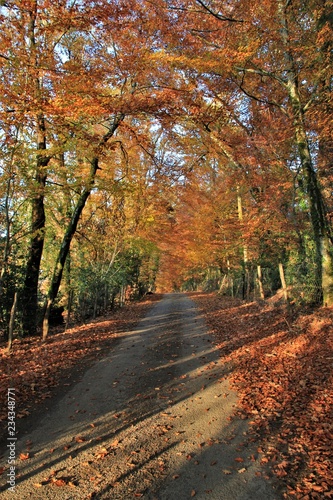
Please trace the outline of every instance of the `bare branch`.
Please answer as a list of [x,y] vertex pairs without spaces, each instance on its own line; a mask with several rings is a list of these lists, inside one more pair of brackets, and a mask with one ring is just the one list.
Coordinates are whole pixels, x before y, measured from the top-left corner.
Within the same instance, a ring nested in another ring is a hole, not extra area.
[[287,116],[289,116],[288,112],[283,108],[283,106],[275,101],[271,101],[266,99],[262,99],[252,94],[251,94],[244,88],[242,82],[239,86],[240,90],[246,95],[250,98],[267,106],[268,105],[274,106],[278,108]]
[[207,5],[201,0],[196,0],[202,7],[214,17],[219,20],[222,21],[235,22],[239,23],[243,23],[244,21],[245,20],[239,19],[237,19],[230,17],[225,16],[214,11]]
[[257,74],[257,75],[269,77],[277,81],[282,85],[285,87],[287,87],[286,83],[282,78],[271,72],[263,70],[259,68],[258,69],[254,68],[236,67],[235,69],[238,71],[245,73],[243,74],[248,73]]

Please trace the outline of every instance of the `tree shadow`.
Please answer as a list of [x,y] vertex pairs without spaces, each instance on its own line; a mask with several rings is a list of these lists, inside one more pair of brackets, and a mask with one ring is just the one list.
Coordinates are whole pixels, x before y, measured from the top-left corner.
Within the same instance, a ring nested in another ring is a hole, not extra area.
[[[239,391],[241,408],[238,416],[248,419],[251,424],[253,438],[261,442],[272,471],[286,487],[288,492],[292,495],[316,498],[329,495],[333,479],[333,473],[330,465],[333,460],[331,425],[333,414],[333,396],[332,391],[333,369],[333,335],[332,326],[333,312],[324,308],[291,317],[285,308],[266,305],[233,303],[224,300],[221,308],[216,309],[216,303],[212,304],[206,318],[220,350],[222,358],[233,364],[232,376],[235,388]],[[203,302],[202,307],[207,307],[207,303]]]
[[[113,397],[105,408],[101,396],[100,401],[91,399],[84,408],[78,407],[74,412],[74,419],[54,434],[46,432],[37,447],[33,444],[31,458],[20,466],[17,486],[49,469],[62,474],[62,463],[71,457],[73,474],[70,482],[75,481],[75,474],[82,469],[82,463],[96,463],[96,446],[101,444],[104,465],[109,467],[113,472],[108,484],[97,488],[94,498],[112,498],[120,484],[136,485],[139,475],[145,480],[151,469],[155,475],[138,493],[146,496],[160,494],[162,498],[177,498],[177,488],[173,496],[174,487],[182,483],[190,484],[201,463],[221,462],[230,473],[223,473],[210,479],[211,489],[217,491],[221,481],[226,492],[239,488],[238,496],[224,497],[234,500],[249,499],[265,486],[261,478],[255,479],[254,467],[258,467],[258,457],[249,457],[248,444],[243,445],[246,422],[238,418],[231,423],[220,421],[220,426],[213,445],[196,451],[198,464],[194,468],[186,461],[175,462],[174,475],[183,478],[177,482],[158,462],[175,450],[181,441],[182,434],[177,434],[170,440],[167,424],[175,407],[201,397],[202,391],[207,390],[224,380],[235,368],[234,364],[221,356],[221,346],[215,345],[207,335],[203,319],[197,314],[193,303],[186,302],[186,308],[179,294],[179,310],[159,309],[157,304],[152,315],[143,320],[137,328],[131,332],[123,333],[115,351],[95,365],[86,373],[82,381],[83,386],[89,380],[97,381],[99,372],[108,364],[112,367],[112,376],[107,384]],[[144,453],[135,461],[129,462],[133,448],[133,441],[139,430],[144,437]],[[235,467],[230,450],[238,451],[236,458],[242,458],[242,467]],[[268,500],[282,498],[265,490],[262,497]],[[197,415],[188,411],[186,417],[194,421]],[[196,488],[202,490],[202,495],[206,494],[201,480]],[[129,369],[121,366],[125,354]],[[52,429],[52,425],[42,422],[46,429]],[[52,481],[46,483],[43,487],[52,487]],[[209,471],[214,471],[215,464],[208,467]],[[227,353],[233,352],[229,345]],[[237,450],[235,444],[244,449]],[[234,441],[231,448],[228,441]],[[0,491],[6,491],[6,484]],[[245,344],[252,339],[244,339]],[[200,475],[208,473],[201,470]],[[74,400],[71,410],[75,409]],[[73,436],[69,443],[68,436]],[[73,391],[68,394],[73,397]],[[244,452],[244,457],[238,455]]]

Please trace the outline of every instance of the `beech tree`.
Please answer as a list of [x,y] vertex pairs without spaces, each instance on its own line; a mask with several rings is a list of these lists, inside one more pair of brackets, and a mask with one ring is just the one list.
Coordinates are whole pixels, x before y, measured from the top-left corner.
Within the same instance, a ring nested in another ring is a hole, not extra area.
[[[202,278],[220,285],[232,271],[242,285],[244,299],[248,297],[255,272],[260,283],[264,268],[285,269],[287,285],[297,283],[297,267],[303,266],[303,275],[312,276],[325,305],[333,302],[332,229],[332,139],[331,135],[332,27],[329,1],[309,0],[223,3],[203,0],[140,2],[87,1],[12,0],[1,3],[0,96],[1,151],[1,262],[0,293],[6,294],[3,313],[7,318],[17,286],[19,290],[18,310],[23,332],[34,335],[44,302],[44,339],[47,335],[49,315],[58,297],[64,274],[67,280],[63,288],[70,304],[70,290],[85,288],[70,282],[78,278],[89,237],[83,223],[95,231],[97,214],[103,219],[118,206],[122,224],[109,229],[100,235],[101,248],[106,248],[108,235],[113,241],[109,252],[99,254],[95,268],[101,270],[101,281],[110,262],[119,278],[105,282],[105,286],[135,285],[141,289],[155,280],[155,264],[161,255],[162,281],[180,288],[183,282],[199,283]],[[97,206],[98,192],[108,200],[102,212]],[[79,242],[83,249],[80,259],[76,253]],[[94,268],[87,266],[81,276]]]
[[25,279],[19,302],[22,315],[23,331],[29,334],[35,333],[38,304],[38,285],[46,232],[45,207],[47,185],[53,183],[55,158],[62,154],[64,166],[75,156],[79,178],[82,163],[90,165],[87,182],[78,184],[77,188],[81,191],[63,239],[49,292],[45,326],[50,308],[58,292],[65,260],[82,211],[91,192],[97,171],[101,168],[102,158],[109,146],[110,140],[125,117],[154,112],[171,102],[172,94],[155,85],[149,64],[150,51],[159,43],[156,33],[158,27],[152,18],[147,18],[145,5],[137,3],[136,8],[125,1],[118,5],[105,1],[97,3],[85,2],[76,3],[60,2],[51,5],[48,1],[31,0],[26,2],[8,2],[2,6],[2,21],[12,20],[1,34],[3,51],[1,58],[3,72],[7,74],[7,88],[3,84],[2,113],[10,113],[32,138],[27,144],[27,151],[34,150],[35,166],[29,169],[29,199],[31,203],[31,226],[30,249],[27,256]]
[[[238,113],[240,125],[244,125],[251,115],[251,101],[257,104],[259,115],[271,110],[277,110],[286,117],[288,124],[285,130],[287,142],[291,132],[297,152],[297,161],[301,166],[300,181],[307,192],[313,237],[316,249],[316,279],[318,288],[322,290],[324,303],[332,303],[332,248],[331,229],[327,216],[327,201],[320,182],[321,173],[328,170],[324,167],[319,172],[315,151],[321,134],[318,120],[313,126],[306,117],[316,108],[317,115],[321,107],[327,109],[322,101],[323,76],[328,74],[327,58],[331,26],[325,2],[258,2],[254,4],[246,1],[223,5],[214,1],[199,1],[190,1],[181,9],[174,8],[181,28],[178,32],[183,40],[182,50],[172,49],[173,64],[177,65],[184,74],[188,73],[195,85],[197,95],[201,93],[209,100],[213,94],[233,96],[233,107]],[[205,124],[209,127],[209,115]],[[327,77],[325,91],[327,96]],[[231,148],[224,148],[229,153]]]
[[31,232],[30,247],[26,267],[26,273],[21,302],[22,308],[23,328],[27,333],[32,334],[36,327],[37,293],[40,263],[43,250],[44,240],[45,215],[44,208],[44,191],[47,174],[45,170],[51,158],[47,153],[45,117],[43,111],[44,92],[41,75],[41,54],[38,46],[37,35],[37,18],[39,11],[37,1],[23,3],[13,2],[9,4],[5,3],[1,8],[1,16],[2,26],[6,28],[1,31],[1,60],[4,72],[8,77],[3,81],[2,96],[2,111],[3,115],[7,113],[15,117],[15,122],[34,130],[35,167],[32,176],[34,185],[31,197]]

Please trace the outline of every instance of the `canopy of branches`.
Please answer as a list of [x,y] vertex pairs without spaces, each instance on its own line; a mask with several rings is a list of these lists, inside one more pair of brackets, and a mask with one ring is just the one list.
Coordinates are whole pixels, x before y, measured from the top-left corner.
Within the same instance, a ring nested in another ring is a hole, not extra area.
[[8,335],[12,305],[17,294],[16,332],[29,335],[38,333],[44,315],[44,338],[57,310],[65,311],[67,319],[95,316],[127,300],[157,289],[219,289],[224,293],[245,298],[267,297],[283,286],[286,298],[310,302],[333,304],[332,227],[333,202],[332,81],[332,17],[330,0],[280,0],[219,2],[215,0],[154,1],[104,0],[3,0],[0,9],[0,251],[1,328]]

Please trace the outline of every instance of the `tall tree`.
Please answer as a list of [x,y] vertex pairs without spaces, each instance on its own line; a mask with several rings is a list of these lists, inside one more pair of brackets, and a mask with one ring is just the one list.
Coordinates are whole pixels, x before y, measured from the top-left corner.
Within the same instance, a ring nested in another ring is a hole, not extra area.
[[206,100],[211,96],[211,89],[215,88],[215,94],[226,92],[230,96],[234,96],[234,107],[244,125],[251,114],[250,102],[255,101],[264,113],[271,109],[276,109],[287,117],[297,151],[297,158],[302,168],[302,182],[307,192],[313,237],[316,249],[316,279],[318,288],[322,290],[324,303],[329,304],[333,302],[333,281],[332,240],[324,194],[318,176],[318,165],[314,151],[321,132],[306,119],[311,109],[320,107],[320,90],[323,72],[327,75],[327,54],[323,57],[327,43],[318,48],[318,11],[324,14],[326,30],[330,22],[322,2],[281,1],[253,2],[244,1],[222,5],[216,1],[191,1],[178,13],[182,28],[179,32],[188,45],[182,45],[181,57],[177,47],[173,52],[176,63],[184,71],[192,72],[200,83],[200,91],[206,93]]
[[[49,327],[49,317],[52,305],[57,296],[62,278],[64,267],[69,251],[71,243],[77,228],[78,222],[94,184],[97,171],[99,167],[99,157],[94,157],[91,161],[91,165],[89,175],[86,184],[81,193],[74,209],[73,214],[64,235],[56,261],[55,267],[47,297],[46,309],[44,314],[43,327],[43,340],[45,340],[48,335]],[[120,124],[124,118],[124,114],[115,116],[109,128],[108,132],[104,134],[98,145],[98,148],[102,148],[115,133]]]

